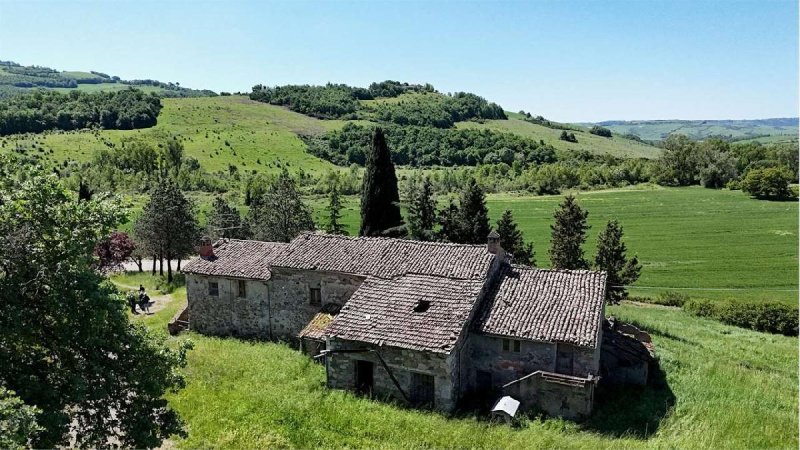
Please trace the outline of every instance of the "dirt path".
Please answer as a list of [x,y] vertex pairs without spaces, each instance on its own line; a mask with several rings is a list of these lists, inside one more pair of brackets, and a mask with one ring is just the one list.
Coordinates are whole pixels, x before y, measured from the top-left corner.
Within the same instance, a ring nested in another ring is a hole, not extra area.
[[[148,294],[150,297],[150,303],[149,310],[151,314],[155,313],[164,308],[167,304],[173,300],[172,295],[152,295]],[[138,293],[138,286],[133,286],[115,282],[115,284],[124,294],[128,291],[134,291]],[[139,307],[137,305],[137,312],[139,311]]]

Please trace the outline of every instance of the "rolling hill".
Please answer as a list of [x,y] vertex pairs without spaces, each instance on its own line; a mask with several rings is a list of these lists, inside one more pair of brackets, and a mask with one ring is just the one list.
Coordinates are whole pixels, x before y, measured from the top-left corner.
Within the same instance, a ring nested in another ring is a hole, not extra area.
[[683,134],[692,139],[700,140],[710,137],[720,137],[724,139],[737,141],[748,140],[757,140],[767,143],[798,141],[798,118],[775,118],[755,120],[665,120],[605,121],[596,123],[609,129],[614,133],[635,135],[644,140],[651,141],[663,140],[671,134]]

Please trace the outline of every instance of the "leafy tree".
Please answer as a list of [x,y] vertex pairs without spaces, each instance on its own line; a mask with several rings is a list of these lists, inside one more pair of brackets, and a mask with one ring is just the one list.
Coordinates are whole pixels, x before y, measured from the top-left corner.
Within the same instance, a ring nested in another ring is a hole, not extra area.
[[400,211],[397,178],[385,137],[381,128],[376,128],[373,133],[372,142],[367,156],[361,202],[361,226],[359,234],[363,236],[393,235],[397,236],[405,235],[404,225]]
[[478,244],[485,243],[488,235],[491,229],[489,224],[488,211],[486,204],[485,192],[477,183],[474,178],[470,178],[460,197],[459,212],[459,220],[460,224],[457,242],[469,244]]
[[696,143],[692,141],[684,135],[674,134],[668,137],[663,143],[664,149],[658,161],[659,169],[657,179],[660,184],[684,186],[695,184],[699,175],[699,159]]
[[577,143],[578,141],[574,133],[572,132],[569,133],[565,130],[564,129],[559,137],[560,141],[561,140],[573,143]]
[[412,239],[427,241],[433,240],[435,236],[434,229],[436,222],[436,201],[434,197],[433,188],[430,178],[426,176],[421,183],[421,185],[415,187],[410,194],[409,211],[409,229]]
[[167,272],[168,282],[173,282],[173,275],[171,263],[172,259],[182,259],[194,253],[195,244],[199,239],[199,227],[192,204],[183,194],[176,184],[170,180],[162,180],[153,190],[148,201],[139,217],[134,225],[134,232],[138,241],[160,259],[165,258],[167,262]]
[[558,269],[588,269],[588,263],[585,259],[582,246],[586,239],[586,232],[590,228],[587,223],[588,213],[581,208],[573,195],[568,195],[554,214],[554,224],[550,226],[552,231],[551,246],[549,251],[552,267]]
[[327,209],[328,216],[325,231],[328,233],[340,235],[346,235],[347,233],[343,226],[340,222],[342,205],[341,203],[340,184],[338,173],[335,172],[329,187],[329,201]]
[[533,243],[525,243],[522,234],[514,220],[513,215],[511,210],[505,210],[500,220],[497,221],[497,231],[500,236],[500,244],[502,248],[514,256],[514,261],[523,264],[535,266],[535,255]]
[[102,270],[114,269],[118,268],[126,261],[130,258],[136,247],[134,242],[127,233],[114,231],[105,239],[99,242],[95,248],[94,253],[98,260],[96,267]]
[[25,404],[22,400],[16,397],[15,393],[0,386],[0,448],[16,450],[20,450],[30,447],[29,443],[37,434],[43,430],[36,422],[37,415],[42,413],[39,409]]
[[314,230],[314,224],[310,210],[302,201],[294,180],[289,174],[285,168],[276,180],[268,186],[264,193],[252,198],[247,220],[253,239],[265,241],[288,242],[297,236],[300,232]]
[[771,167],[773,168],[757,169],[750,170],[742,182],[742,190],[755,197],[767,199],[782,199],[791,197],[792,193],[788,185],[792,180],[789,173],[785,169]]
[[[51,448],[58,446],[106,447],[110,438],[115,438],[122,447],[150,448],[159,446],[164,439],[174,434],[183,434],[179,416],[168,407],[164,394],[184,387],[184,380],[178,369],[186,364],[185,353],[190,345],[182,344],[175,350],[165,346],[164,338],[151,333],[141,324],[130,324],[124,301],[111,283],[93,268],[95,246],[120,224],[125,216],[115,203],[95,200],[76,202],[74,196],[60,185],[55,177],[30,172],[23,177],[0,180],[0,283],[0,385],[15,392],[20,401],[39,409],[35,420],[44,430],[35,435],[30,447]],[[3,168],[10,160],[0,161],[0,173],[9,173]]]
[[238,210],[232,206],[219,195],[213,202],[207,223],[208,234],[213,238],[221,238],[244,239],[247,237],[247,230],[245,225]]
[[635,256],[629,260],[626,255],[626,246],[623,240],[623,229],[616,220],[608,221],[606,228],[598,235],[597,250],[595,258],[595,268],[607,272],[607,286],[606,299],[611,304],[616,304],[628,297],[626,286],[632,284],[639,278],[642,267]]

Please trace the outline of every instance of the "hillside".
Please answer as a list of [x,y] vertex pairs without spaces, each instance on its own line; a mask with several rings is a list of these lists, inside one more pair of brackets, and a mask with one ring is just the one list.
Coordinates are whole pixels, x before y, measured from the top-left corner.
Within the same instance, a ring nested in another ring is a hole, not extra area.
[[[164,98],[156,127],[137,130],[87,130],[67,132],[54,131],[37,134],[10,135],[0,139],[0,151],[13,151],[38,155],[46,162],[59,164],[67,160],[88,162],[98,150],[121,144],[123,140],[132,138],[159,139],[166,135],[181,136],[187,156],[195,157],[206,171],[227,171],[229,164],[240,165],[243,170],[276,171],[285,163],[290,168],[302,168],[306,171],[318,172],[333,168],[332,164],[305,152],[306,145],[299,136],[321,136],[330,131],[339,130],[346,123],[372,126],[374,122],[359,120],[322,120],[291,111],[283,107],[253,101],[241,96],[219,96],[190,98]],[[516,119],[477,122],[458,122],[457,129],[474,128],[508,132],[537,141],[542,140],[560,150],[587,150],[593,153],[605,153],[621,157],[656,157],[659,149],[615,136],[610,139],[579,132],[579,143],[573,144],[558,140],[559,131]]]
[[167,83],[156,80],[124,80],[101,72],[67,71],[61,71],[41,66],[23,66],[11,61],[0,61],[0,99],[7,97],[25,93],[37,89],[55,90],[61,92],[80,91],[84,92],[113,91],[125,89],[134,86],[146,92],[155,92],[162,96],[169,97],[190,97],[216,95],[213,91],[189,89],[172,82]]
[[797,141],[798,131],[798,118],[776,118],[756,120],[654,120],[632,121],[604,121],[597,124],[610,129],[614,133],[635,135],[644,140],[651,141],[663,140],[671,134],[683,134],[692,139],[700,140],[710,137],[718,137],[728,140],[760,140],[760,138],[768,138],[760,142],[778,142]]

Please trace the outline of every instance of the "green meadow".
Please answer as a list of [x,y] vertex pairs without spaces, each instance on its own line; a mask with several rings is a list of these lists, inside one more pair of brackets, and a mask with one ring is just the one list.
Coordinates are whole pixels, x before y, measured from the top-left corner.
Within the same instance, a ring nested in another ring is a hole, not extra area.
[[[592,227],[585,248],[588,257],[593,257],[596,237],[608,220],[616,219],[623,225],[629,254],[637,254],[643,266],[642,276],[631,291],[632,295],[654,297],[666,290],[678,290],[696,298],[756,300],[773,300],[796,305],[798,296],[798,202],[774,202],[751,199],[740,191],[715,190],[698,187],[674,188],[641,186],[632,188],[601,191],[576,192],[579,202],[589,213],[589,223]],[[548,251],[552,216],[563,196],[542,196],[490,194],[487,201],[493,224],[505,209],[511,209],[526,239],[534,241],[538,266],[549,267]],[[351,234],[357,234],[359,219],[358,197],[348,197],[344,203],[343,220]],[[327,199],[311,200],[318,223],[322,223]]]
[[[676,308],[634,305],[608,307],[607,313],[645,328],[651,333],[661,369],[654,386],[599,392],[593,417],[582,423],[539,417],[524,418],[519,427],[487,422],[484,413],[466,412],[452,416],[409,409],[377,399],[362,398],[347,392],[326,389],[324,367],[285,344],[207,337],[190,332],[168,340],[172,344],[190,338],[195,346],[189,354],[186,389],[167,396],[170,405],[185,419],[188,438],[174,437],[165,447],[190,448],[332,448],[353,447],[382,448],[569,448],[586,449],[609,448],[716,448],[737,449],[798,447],[798,417],[797,338],[758,333],[691,316]],[[172,302],[163,310],[151,316],[133,318],[164,334],[167,320],[186,303],[185,287],[172,293]],[[150,276],[119,276],[120,283],[130,285]]]

